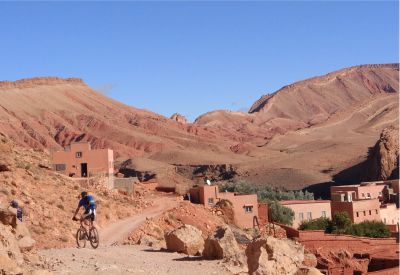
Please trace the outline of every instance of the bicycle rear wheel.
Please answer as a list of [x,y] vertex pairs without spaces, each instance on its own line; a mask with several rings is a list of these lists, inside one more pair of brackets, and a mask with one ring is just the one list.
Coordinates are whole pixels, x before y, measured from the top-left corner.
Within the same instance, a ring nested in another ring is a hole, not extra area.
[[99,235],[97,229],[95,227],[91,227],[89,231],[89,240],[91,245],[95,250],[99,245]]
[[76,235],[76,242],[78,247],[80,248],[84,248],[86,245],[87,236],[87,232],[86,229],[85,229],[81,227],[81,228],[78,229]]

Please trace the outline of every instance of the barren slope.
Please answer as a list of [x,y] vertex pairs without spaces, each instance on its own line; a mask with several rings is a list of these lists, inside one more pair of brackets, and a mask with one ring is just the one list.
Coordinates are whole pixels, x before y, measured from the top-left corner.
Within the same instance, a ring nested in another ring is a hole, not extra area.
[[0,131],[7,135],[19,144],[39,149],[58,149],[72,141],[91,141],[93,148],[106,147],[114,149],[117,156],[143,156],[150,157],[155,154],[154,159],[169,162],[183,162],[187,161],[200,162],[212,161],[221,158],[220,154],[227,153],[227,159],[235,158],[223,141],[219,140],[217,134],[189,124],[183,124],[148,111],[136,109],[115,101],[98,93],[91,89],[80,79],[40,78],[34,78],[11,82],[0,82]]

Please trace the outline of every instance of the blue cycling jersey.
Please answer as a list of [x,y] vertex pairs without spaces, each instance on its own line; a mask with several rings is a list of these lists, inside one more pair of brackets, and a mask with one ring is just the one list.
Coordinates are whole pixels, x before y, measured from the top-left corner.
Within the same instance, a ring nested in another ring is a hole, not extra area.
[[83,206],[85,209],[87,211],[91,209],[96,209],[96,205],[93,196],[89,195],[84,198],[82,198],[79,202],[79,207]]

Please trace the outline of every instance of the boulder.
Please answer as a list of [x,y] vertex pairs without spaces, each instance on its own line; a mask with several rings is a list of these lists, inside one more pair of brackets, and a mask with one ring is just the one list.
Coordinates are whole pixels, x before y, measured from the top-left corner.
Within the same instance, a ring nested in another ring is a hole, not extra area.
[[[23,256],[18,245],[18,242],[14,235],[12,234],[10,226],[7,226],[0,223],[0,253],[1,263],[5,263],[9,261],[9,260],[13,262],[15,266],[19,266],[23,264]],[[0,271],[2,267],[0,264]]]
[[247,247],[245,252],[247,257],[247,261],[249,274],[263,274],[270,275],[291,274],[295,274],[304,261],[304,247],[288,239],[279,239],[271,237],[261,237],[254,240]]
[[204,241],[202,237],[202,232],[198,229],[190,225],[185,224],[181,227],[166,234],[165,233],[165,238],[167,249],[170,251],[184,253],[188,255],[196,255],[201,254],[204,248]]
[[21,252],[29,251],[32,250],[35,244],[35,240],[33,240],[30,236],[26,236],[19,240],[18,241],[18,245],[20,249]]
[[306,253],[305,252],[304,257],[303,265],[307,267],[316,267],[318,263],[317,261],[317,257],[314,254],[310,253]]
[[11,225],[12,227],[16,227],[17,223],[16,214],[7,207],[3,205],[0,205],[0,222],[5,225]]
[[319,270],[314,267],[300,267],[296,274],[297,275],[322,275],[324,274],[319,271]]
[[206,239],[203,253],[203,257],[207,259],[235,259],[240,253],[240,249],[233,233],[229,226],[225,225],[217,227],[217,228],[213,235],[212,235]]
[[27,236],[30,237],[31,237],[30,231],[29,230],[25,224],[17,219],[16,221],[16,225],[14,229],[13,228],[13,232],[17,239],[21,239]]

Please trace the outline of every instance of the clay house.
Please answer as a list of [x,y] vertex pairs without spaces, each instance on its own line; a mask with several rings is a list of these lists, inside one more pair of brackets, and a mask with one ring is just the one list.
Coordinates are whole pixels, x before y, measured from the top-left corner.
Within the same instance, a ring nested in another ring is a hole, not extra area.
[[361,182],[363,183],[355,185],[337,186],[331,187],[331,199],[332,215],[338,212],[342,212],[344,211],[348,213],[353,223],[359,223],[368,220],[372,221],[373,220],[381,221],[388,225],[398,227],[399,219],[398,198],[399,180],[393,181]]
[[207,207],[212,207],[216,205],[219,201],[223,200],[227,200],[231,202],[233,207],[235,223],[239,226],[243,228],[253,228],[258,217],[258,202],[256,194],[244,195],[237,194],[232,192],[219,192],[218,186],[212,186],[206,185],[190,189],[189,193],[190,195],[190,202],[195,203],[202,204]]
[[327,200],[288,200],[286,201],[280,201],[280,204],[289,208],[293,210],[295,214],[292,226],[294,228],[298,228],[300,224],[304,221],[321,218],[322,217],[331,219],[331,201]]
[[65,175],[73,177],[89,177],[97,175],[109,176],[114,174],[113,150],[107,149],[98,149],[92,150],[89,142],[74,142],[69,146],[65,147],[63,151],[56,151],[52,153],[51,160],[54,170]]

